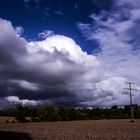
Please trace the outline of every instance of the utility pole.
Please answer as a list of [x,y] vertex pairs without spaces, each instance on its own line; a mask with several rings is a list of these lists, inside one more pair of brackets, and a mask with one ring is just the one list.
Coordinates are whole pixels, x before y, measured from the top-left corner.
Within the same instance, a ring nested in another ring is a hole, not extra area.
[[131,113],[131,122],[134,122],[134,117],[133,110],[133,106],[132,103],[133,105],[132,100],[132,91],[137,91],[137,89],[133,88],[132,89],[132,85],[135,85],[135,83],[130,82],[126,82],[126,85],[127,83],[129,87],[124,89],[127,89],[129,92],[130,97],[130,101]]

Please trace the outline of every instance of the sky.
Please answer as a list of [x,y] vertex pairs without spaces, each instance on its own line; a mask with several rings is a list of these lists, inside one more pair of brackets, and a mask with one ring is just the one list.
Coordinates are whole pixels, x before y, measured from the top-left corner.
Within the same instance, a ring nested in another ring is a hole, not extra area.
[[16,105],[14,104],[21,104],[25,106],[34,106],[42,104],[66,106],[67,107],[89,107],[93,106],[100,107],[108,107],[114,105],[122,106],[129,103],[129,93],[123,89],[129,86],[125,83],[129,81],[135,83],[132,87],[139,89],[133,93],[133,103],[140,104],[140,80],[139,76],[140,66],[140,35],[139,31],[140,25],[140,0],[55,0],[1,0],[0,3],[0,108],[11,107]]

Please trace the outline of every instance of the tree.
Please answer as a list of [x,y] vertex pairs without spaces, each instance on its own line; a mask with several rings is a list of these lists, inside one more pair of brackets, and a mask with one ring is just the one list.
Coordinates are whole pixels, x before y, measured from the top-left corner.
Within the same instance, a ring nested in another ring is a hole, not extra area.
[[16,120],[18,120],[20,122],[27,122],[26,118],[28,110],[28,108],[24,108],[23,106],[19,104],[19,105],[16,106],[17,112],[16,116]]

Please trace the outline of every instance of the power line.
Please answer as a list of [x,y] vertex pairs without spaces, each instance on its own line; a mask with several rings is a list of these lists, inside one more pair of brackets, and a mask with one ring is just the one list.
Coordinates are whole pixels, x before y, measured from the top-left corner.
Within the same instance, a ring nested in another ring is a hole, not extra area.
[[130,102],[131,112],[131,122],[134,122],[134,116],[133,111],[132,98],[132,91],[137,91],[137,89],[133,88],[132,89],[132,85],[135,85],[135,83],[130,82],[126,82],[127,85],[128,83],[128,88],[124,88],[129,91],[130,98]]

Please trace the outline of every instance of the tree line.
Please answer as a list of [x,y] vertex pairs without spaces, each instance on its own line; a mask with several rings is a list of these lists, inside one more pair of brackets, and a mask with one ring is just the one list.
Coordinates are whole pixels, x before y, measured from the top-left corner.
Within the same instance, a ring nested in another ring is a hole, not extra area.
[[[13,116],[20,122],[36,122],[55,121],[62,121],[81,120],[87,120],[106,119],[129,119],[130,117],[130,105],[126,105],[123,107],[119,107],[115,105],[109,108],[103,108],[93,107],[89,109],[90,108],[78,108],[80,109],[74,108],[69,108],[53,106],[42,106],[34,108],[24,107],[21,105],[17,105],[16,108],[12,109],[6,109],[0,110],[0,116]],[[136,104],[134,106],[133,104],[134,114],[134,118],[136,119],[140,118],[140,106]]]

